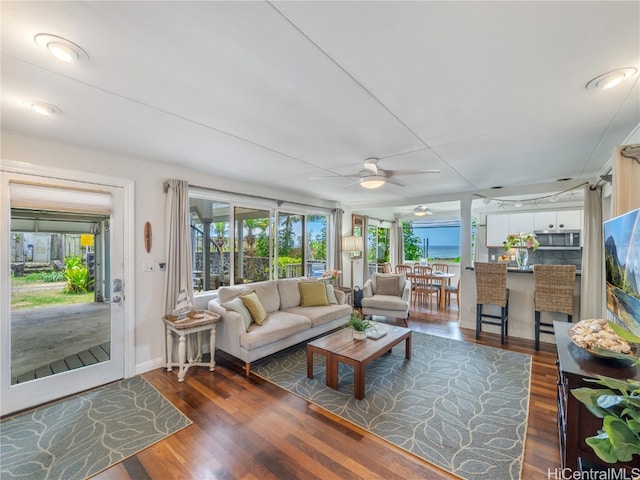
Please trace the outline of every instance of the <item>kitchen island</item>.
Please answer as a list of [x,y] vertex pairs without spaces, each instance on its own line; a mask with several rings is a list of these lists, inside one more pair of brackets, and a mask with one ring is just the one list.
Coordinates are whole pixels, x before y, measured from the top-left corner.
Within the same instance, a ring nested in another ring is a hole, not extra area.
[[[534,290],[534,283],[533,272],[531,268],[523,270],[515,268],[507,268],[507,287],[509,291],[509,316],[508,337],[514,337],[535,340]],[[472,267],[465,267],[465,273],[463,283],[462,303],[460,315],[460,326],[475,330],[476,296],[475,274]],[[581,319],[580,314],[580,300],[581,272],[577,271],[574,288],[574,308],[573,321],[576,322]],[[541,321],[547,323],[558,321],[567,322],[567,315],[559,313],[542,311],[541,316]],[[540,342],[555,343],[554,335],[541,333]],[[483,325],[482,331],[500,334],[500,328],[489,325]],[[486,306],[483,311],[499,314],[499,307],[492,306]]]

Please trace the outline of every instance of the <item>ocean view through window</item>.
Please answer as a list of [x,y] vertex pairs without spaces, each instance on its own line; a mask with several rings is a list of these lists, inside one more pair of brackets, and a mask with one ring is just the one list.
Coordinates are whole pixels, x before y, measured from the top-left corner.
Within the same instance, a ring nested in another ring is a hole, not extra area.
[[420,259],[446,260],[455,261],[459,261],[460,253],[460,226],[459,222],[443,224],[442,223],[430,224],[420,224],[414,222],[412,226],[414,241],[420,250]]

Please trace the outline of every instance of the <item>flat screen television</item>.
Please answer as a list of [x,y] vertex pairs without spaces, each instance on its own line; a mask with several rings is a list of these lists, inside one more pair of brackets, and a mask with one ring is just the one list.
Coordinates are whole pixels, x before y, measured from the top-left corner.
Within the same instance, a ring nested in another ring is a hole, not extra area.
[[623,326],[635,334],[640,335],[640,292],[639,288],[640,280],[640,209],[636,209],[614,218],[603,223],[606,283],[607,319],[615,322]]

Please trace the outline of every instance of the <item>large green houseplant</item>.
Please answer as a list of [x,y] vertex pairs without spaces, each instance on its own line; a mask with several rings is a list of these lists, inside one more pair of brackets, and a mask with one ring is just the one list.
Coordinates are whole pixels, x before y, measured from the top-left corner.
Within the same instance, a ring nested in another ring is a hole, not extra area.
[[[596,379],[586,379],[607,388],[598,388],[584,387],[572,390],[572,394],[586,406],[588,410],[598,418],[603,418],[603,425],[596,436],[588,437],[586,441],[600,459],[607,463],[630,462],[635,454],[640,456],[640,381],[632,379],[620,380],[598,375]],[[640,337],[609,321],[609,324],[618,336],[636,345],[640,344]],[[629,360],[629,356],[618,354],[601,349],[595,349],[598,354]],[[640,365],[640,353],[636,353],[634,365]]]

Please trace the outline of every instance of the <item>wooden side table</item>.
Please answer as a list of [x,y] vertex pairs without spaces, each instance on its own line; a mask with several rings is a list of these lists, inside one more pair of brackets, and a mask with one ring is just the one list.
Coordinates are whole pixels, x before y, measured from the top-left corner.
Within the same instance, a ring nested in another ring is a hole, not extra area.
[[334,289],[337,290],[341,291],[345,293],[347,305],[348,304],[353,306],[353,289],[348,287],[338,286],[334,286]]
[[[216,323],[220,319],[220,315],[211,311],[194,310],[188,314],[184,320],[178,321],[177,317],[172,315],[166,315],[163,319],[166,327],[167,343],[166,347],[167,359],[166,365],[167,371],[172,371],[174,366],[179,367],[178,376],[178,381],[183,382],[187,370],[192,366],[208,366],[210,371],[214,371],[215,367],[215,363],[214,359],[215,353]],[[202,332],[210,331],[210,362],[206,363],[202,361]],[[196,334],[197,338],[197,351],[195,357],[191,351],[187,361],[187,350],[186,339],[189,334]],[[178,362],[173,362],[173,334],[177,335],[179,340],[178,357]]]

